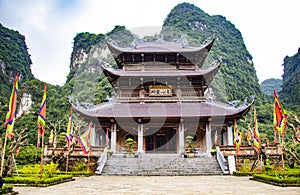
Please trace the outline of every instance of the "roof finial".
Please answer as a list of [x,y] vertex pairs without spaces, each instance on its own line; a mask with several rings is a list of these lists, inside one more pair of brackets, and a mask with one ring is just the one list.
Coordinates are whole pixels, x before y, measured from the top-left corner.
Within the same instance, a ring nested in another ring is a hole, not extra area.
[[182,34],[181,36],[182,44],[182,48],[190,47],[189,46],[189,44],[186,38],[187,38],[187,35],[186,34]]

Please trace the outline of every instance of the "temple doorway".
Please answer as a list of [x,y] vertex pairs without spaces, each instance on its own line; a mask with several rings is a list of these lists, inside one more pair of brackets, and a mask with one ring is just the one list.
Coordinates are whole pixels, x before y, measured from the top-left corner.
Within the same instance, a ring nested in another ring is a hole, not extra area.
[[163,152],[172,153],[176,153],[177,152],[176,141],[176,130],[172,128],[168,128],[164,127],[155,133],[150,135],[146,136],[146,152],[150,153],[152,152],[165,153]]

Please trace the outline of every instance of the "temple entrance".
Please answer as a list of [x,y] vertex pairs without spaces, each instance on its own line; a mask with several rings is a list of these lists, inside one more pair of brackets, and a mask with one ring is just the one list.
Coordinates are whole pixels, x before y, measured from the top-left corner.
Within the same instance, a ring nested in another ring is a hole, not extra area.
[[146,136],[146,152],[174,152],[178,151],[176,149],[176,130],[175,130],[172,128],[164,128],[151,135]]

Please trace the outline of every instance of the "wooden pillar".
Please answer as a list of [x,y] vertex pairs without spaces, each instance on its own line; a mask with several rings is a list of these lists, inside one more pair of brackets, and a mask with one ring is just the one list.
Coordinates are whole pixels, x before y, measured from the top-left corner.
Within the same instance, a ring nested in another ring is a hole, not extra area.
[[181,121],[179,125],[178,132],[179,130],[178,135],[178,152],[179,154],[183,154],[184,152],[184,123],[182,118]]
[[138,153],[140,154],[144,153],[143,148],[144,143],[143,142],[143,124],[138,124]]
[[206,153],[210,155],[210,150],[212,149],[212,145],[211,141],[212,143],[211,130],[211,118],[209,118],[207,123],[206,124]]
[[93,138],[92,139],[92,146],[96,146],[97,142],[97,133],[95,129],[95,124],[93,124],[92,130],[92,134]]
[[115,153],[116,151],[116,145],[117,137],[116,124],[112,124],[111,127],[111,151],[112,149]]
[[227,128],[227,145],[229,146],[233,146],[233,134],[232,123],[228,123]]
[[228,140],[227,131],[228,130],[224,131],[222,136],[223,142],[224,147],[225,146],[228,145]]

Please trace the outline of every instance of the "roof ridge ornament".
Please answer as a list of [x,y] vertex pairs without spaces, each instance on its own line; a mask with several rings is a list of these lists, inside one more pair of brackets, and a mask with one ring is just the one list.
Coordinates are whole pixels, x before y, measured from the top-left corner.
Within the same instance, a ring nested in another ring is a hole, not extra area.
[[182,48],[186,48],[190,46],[187,40],[187,35],[186,34],[182,34],[181,37],[181,43],[182,41],[181,45],[182,43]]
[[229,102],[227,106],[227,107],[232,108],[237,108],[239,103],[240,103],[240,100],[235,100],[230,102]]
[[118,43],[110,38],[111,37],[105,36],[105,38],[106,42],[110,44],[111,45],[118,47]]
[[138,42],[137,41],[135,37],[131,44],[131,48],[136,49],[137,49]]
[[247,97],[244,99],[242,104],[240,105],[239,106],[240,100],[235,100],[228,103],[227,107],[232,108],[236,108],[238,109],[248,107],[248,106],[253,104],[255,100],[255,95],[251,95],[250,97],[252,100],[250,104],[246,104],[248,103],[248,97]]

